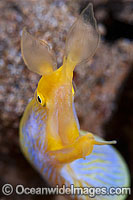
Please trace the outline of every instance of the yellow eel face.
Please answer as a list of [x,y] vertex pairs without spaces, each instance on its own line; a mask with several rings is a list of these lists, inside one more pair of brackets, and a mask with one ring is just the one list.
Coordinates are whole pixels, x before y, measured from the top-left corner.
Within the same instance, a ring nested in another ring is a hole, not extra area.
[[49,144],[49,148],[52,150],[63,147],[65,145],[67,145],[74,142],[77,137],[79,136],[79,132],[76,120],[73,111],[73,95],[74,95],[72,91],[72,76],[71,78],[66,76],[66,74],[64,70],[64,66],[63,66],[54,72],[48,75],[44,75],[39,82],[36,95],[38,101],[39,103],[39,99],[42,103],[42,106],[46,107],[47,111],[47,120],[46,124],[47,138],[48,142],[51,139],[56,142]]
[[[99,34],[97,30],[97,27],[92,8],[92,4],[89,5],[81,14],[69,31],[66,42],[66,46],[63,64],[59,69],[56,69],[56,60],[53,53],[49,48],[46,42],[37,39],[31,36],[24,28],[21,43],[22,55],[25,63],[30,70],[41,75],[42,75],[35,92],[34,97],[28,105],[25,111],[20,124],[20,139],[21,149],[27,158],[49,183],[53,185],[62,183],[73,184],[76,180],[77,172],[75,167],[76,165],[79,172],[81,170],[80,176],[83,173],[81,169],[78,169],[78,164],[79,162],[83,163],[83,159],[87,158],[86,163],[87,165],[89,155],[91,154],[95,145],[102,145],[115,143],[115,141],[110,142],[102,141],[96,141],[93,134],[89,133],[82,135],[80,130],[78,121],[74,106],[74,92],[72,84],[73,75],[73,71],[76,66],[90,59],[95,52],[99,41]],[[92,183],[89,180],[85,182],[89,185]],[[80,185],[83,185],[82,181],[77,180]],[[71,163],[73,163],[71,167]]]

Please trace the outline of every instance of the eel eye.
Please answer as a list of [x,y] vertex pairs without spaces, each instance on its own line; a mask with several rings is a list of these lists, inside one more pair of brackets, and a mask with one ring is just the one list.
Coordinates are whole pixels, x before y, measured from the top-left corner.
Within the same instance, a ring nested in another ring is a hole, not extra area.
[[37,102],[43,106],[47,105],[46,104],[46,100],[44,96],[40,93],[38,94],[37,92]]
[[37,97],[39,103],[40,103],[41,105],[42,101],[39,95]]

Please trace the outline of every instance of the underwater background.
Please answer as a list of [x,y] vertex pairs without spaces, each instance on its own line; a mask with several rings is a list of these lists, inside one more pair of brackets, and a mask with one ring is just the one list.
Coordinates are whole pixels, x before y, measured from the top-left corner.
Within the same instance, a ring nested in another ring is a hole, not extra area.
[[[56,54],[58,66],[61,66],[67,32],[80,12],[87,6],[89,2],[93,2],[95,16],[97,20],[100,33],[101,33],[101,41],[98,49],[95,55],[89,63],[76,68],[74,74],[75,89],[76,93],[75,100],[76,108],[81,128],[89,131],[108,140],[118,140],[115,146],[124,157],[130,170],[131,178],[133,177],[133,112],[133,65],[133,2],[125,0],[95,0],[91,1],[85,0],[52,0],[0,0],[0,187],[6,183],[11,183],[14,187],[18,184],[22,184],[26,187],[42,187],[47,186],[39,175],[30,165],[25,159],[20,150],[18,138],[18,131],[19,123],[25,108],[29,100],[33,95],[37,84],[40,77],[27,69],[22,60],[20,49],[20,39],[23,27],[26,26],[29,31],[38,38],[45,39],[52,48]],[[38,200],[53,199],[63,199],[63,197],[45,196],[23,196],[13,195],[9,197],[4,196],[0,193],[1,200],[12,199],[26,199],[30,200],[34,199]],[[126,198],[129,200],[133,199],[133,195]]]

